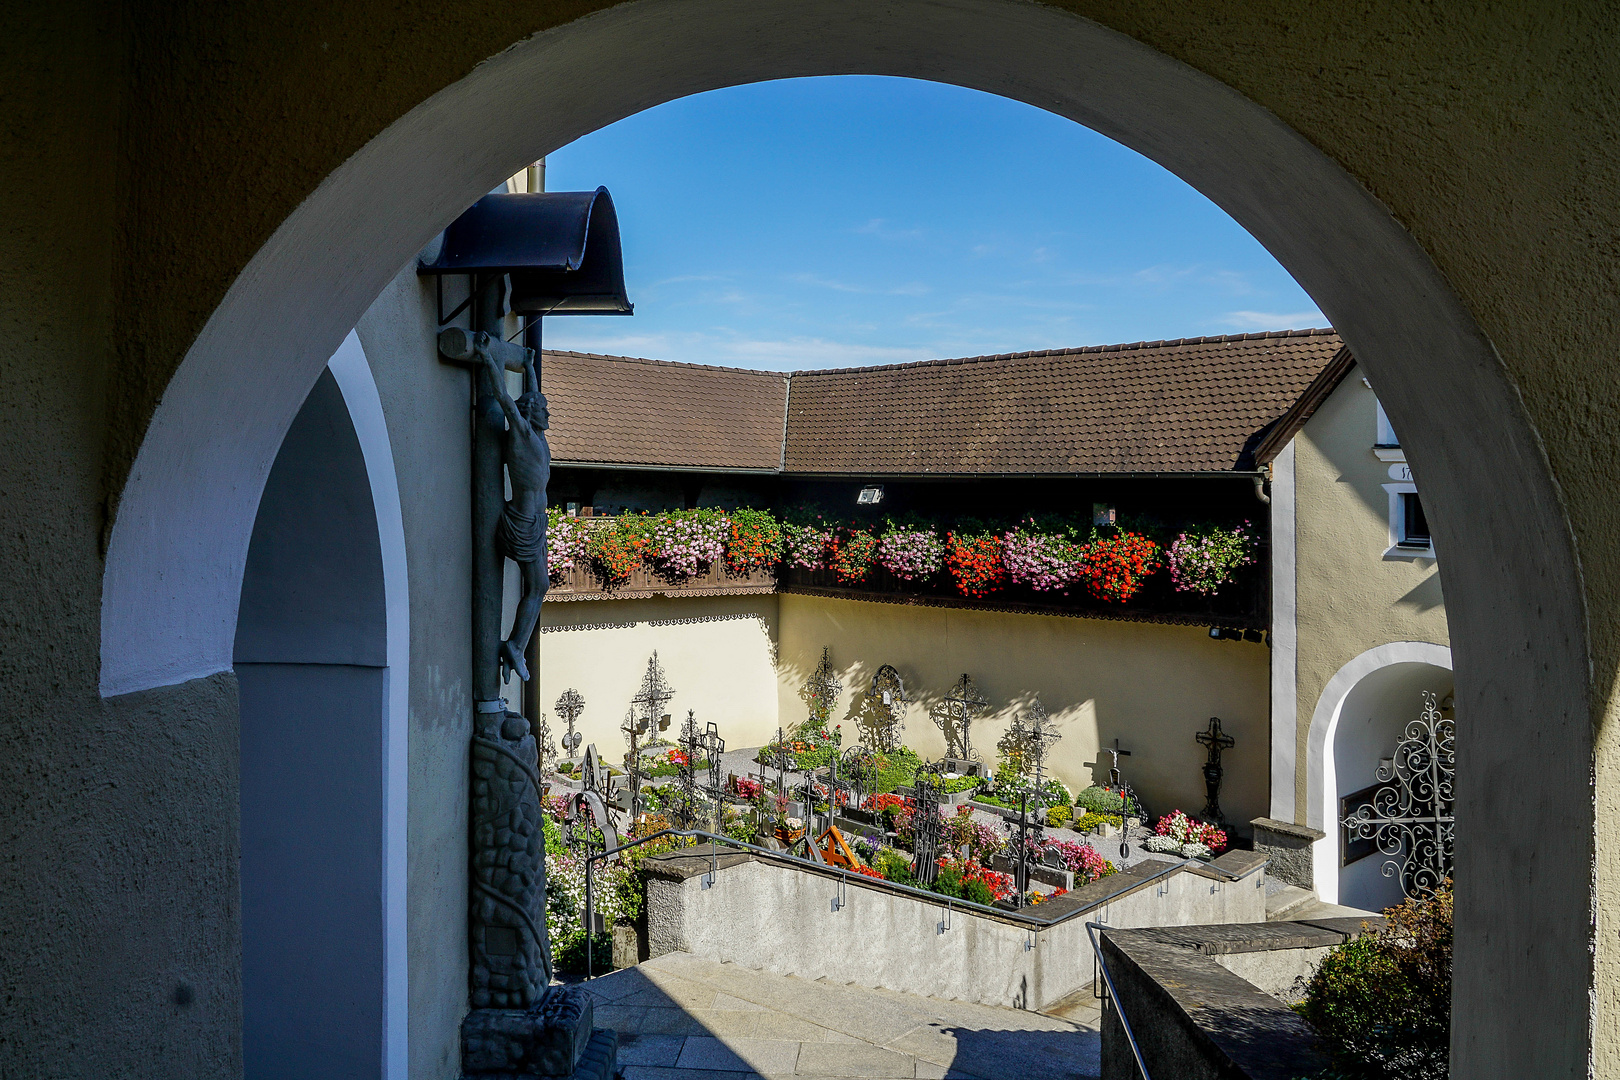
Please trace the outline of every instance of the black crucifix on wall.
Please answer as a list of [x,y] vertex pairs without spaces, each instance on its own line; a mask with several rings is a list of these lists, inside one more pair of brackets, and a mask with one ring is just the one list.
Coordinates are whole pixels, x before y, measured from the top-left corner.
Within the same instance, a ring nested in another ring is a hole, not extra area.
[[1196,741],[1209,749],[1209,758],[1202,768],[1206,784],[1207,800],[1202,812],[1203,819],[1224,825],[1224,816],[1218,801],[1219,790],[1223,774],[1221,759],[1222,751],[1235,747],[1235,740],[1223,732],[1219,717],[1211,717],[1207,729],[1195,735]]

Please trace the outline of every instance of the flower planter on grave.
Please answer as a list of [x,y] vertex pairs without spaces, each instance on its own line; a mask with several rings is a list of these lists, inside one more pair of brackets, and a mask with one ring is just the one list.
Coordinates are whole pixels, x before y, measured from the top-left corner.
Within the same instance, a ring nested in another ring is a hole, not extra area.
[[785,845],[795,843],[804,836],[805,832],[803,828],[793,829],[784,826],[780,826],[775,831],[775,838],[781,843]]

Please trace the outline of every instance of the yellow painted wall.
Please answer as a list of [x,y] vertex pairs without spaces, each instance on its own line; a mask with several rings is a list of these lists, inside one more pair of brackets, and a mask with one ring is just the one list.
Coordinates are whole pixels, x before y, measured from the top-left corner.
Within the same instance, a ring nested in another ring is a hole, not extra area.
[[777,680],[775,666],[778,597],[770,595],[545,603],[542,608],[540,686],[555,738],[563,729],[552,707],[565,688],[577,688],[587,702],[579,727],[586,745],[594,741],[607,761],[618,763],[628,747],[619,728],[644,675],[649,657],[655,649],[675,694],[667,707],[674,719],[667,738],[678,738],[678,726],[690,708],[701,726],[713,720],[731,747],[763,745],[777,728]]
[[1296,821],[1304,823],[1309,801],[1320,796],[1306,790],[1307,741],[1313,714],[1326,683],[1348,662],[1368,649],[1392,641],[1419,641],[1450,645],[1437,560],[1383,557],[1389,545],[1388,496],[1382,485],[1392,482],[1388,464],[1374,456],[1377,398],[1354,368],[1295,438],[1298,663],[1297,692]]
[[1107,777],[1107,758],[1094,770],[1099,745],[1118,739],[1133,753],[1121,766],[1157,814],[1177,807],[1196,813],[1204,805],[1203,750],[1193,737],[1218,714],[1237,746],[1226,754],[1222,803],[1229,820],[1243,823],[1266,812],[1268,793],[1268,651],[1263,645],[1210,640],[1204,628],[899,605],[786,594],[780,597],[780,710],[784,723],[801,721],[807,713],[800,692],[827,645],[844,688],[837,713],[850,743],[855,724],[852,712],[879,665],[894,664],[913,699],[905,718],[905,742],[927,757],[943,755],[944,740],[928,713],[963,672],[969,673],[995,707],[972,731],[973,744],[987,762],[995,762],[994,746],[1016,711],[1038,693],[1063,737],[1052,750],[1052,771],[1073,790]]

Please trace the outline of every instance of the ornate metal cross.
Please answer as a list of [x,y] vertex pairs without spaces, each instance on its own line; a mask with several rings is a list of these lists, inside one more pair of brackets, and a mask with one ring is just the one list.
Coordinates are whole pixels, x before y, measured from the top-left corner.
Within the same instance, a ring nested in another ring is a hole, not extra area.
[[1048,712],[1037,694],[1026,711],[1016,714],[1008,730],[998,744],[998,749],[1005,755],[1015,756],[1019,764],[1018,770],[1020,775],[1031,779],[1037,789],[1044,787],[1045,781],[1044,766],[1050,745],[1061,739],[1061,735],[1053,729]]
[[1382,866],[1383,877],[1399,876],[1404,894],[1412,899],[1434,893],[1452,874],[1454,818],[1455,721],[1442,717],[1434,694],[1424,691],[1422,716],[1408,723],[1393,755],[1375,773],[1380,784],[1369,805],[1362,806],[1344,822],[1348,839],[1374,840],[1380,853],[1389,857]]
[[964,673],[953,687],[949,695],[931,711],[931,718],[945,736],[947,748],[946,756],[953,759],[968,760],[972,758],[969,729],[972,722],[980,717],[989,707],[989,702],[981,693],[968,674]]
[[721,756],[725,751],[725,740],[720,736],[716,723],[710,720],[700,741],[708,761],[708,790],[715,803],[715,833],[722,832],[725,800],[723,784]]
[[914,776],[913,849],[913,873],[924,886],[931,886],[937,878],[942,828],[939,805],[943,782],[938,764],[920,766]]
[[891,665],[885,664],[879,668],[872,681],[867,697],[882,706],[887,715],[887,720],[879,725],[874,732],[875,749],[883,753],[893,752],[901,744],[904,727],[902,719],[906,699],[903,681],[897,670]]
[[837,699],[843,688],[842,684],[838,681],[830,660],[830,649],[824,646],[823,655],[819,664],[807,683],[805,695],[809,710],[810,718],[824,728],[830,721],[836,709]]
[[629,746],[625,759],[625,770],[630,788],[630,819],[632,828],[640,815],[640,782],[647,777],[641,768],[641,738],[669,728],[670,718],[663,710],[676,691],[668,682],[655,650],[649,659],[640,690],[631,700],[631,708],[622,727]]
[[1196,741],[1209,749],[1209,758],[1202,768],[1205,780],[1207,800],[1201,815],[1207,820],[1218,823],[1224,823],[1224,817],[1218,801],[1218,795],[1223,773],[1221,758],[1222,750],[1235,747],[1235,740],[1222,731],[1221,722],[1218,717],[1211,717],[1207,730],[1195,734]]
[[681,736],[678,741],[680,752],[685,756],[685,762],[677,765],[677,796],[675,813],[682,829],[691,829],[696,821],[699,801],[695,775],[696,765],[703,746],[703,738],[698,732],[694,711],[689,709],[688,716],[683,723]]
[[560,695],[555,704],[556,711],[566,724],[567,730],[560,740],[560,748],[564,757],[570,758],[577,754],[582,740],[581,734],[576,731],[576,724],[585,707],[585,702],[581,694],[574,688],[569,688]]

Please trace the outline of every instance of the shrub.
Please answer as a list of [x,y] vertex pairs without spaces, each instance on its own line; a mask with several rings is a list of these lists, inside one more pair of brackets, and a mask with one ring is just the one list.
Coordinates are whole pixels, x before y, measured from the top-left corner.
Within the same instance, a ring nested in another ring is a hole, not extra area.
[[1095,814],[1117,815],[1122,814],[1124,809],[1124,800],[1122,795],[1104,787],[1094,786],[1082,790],[1075,799],[1075,806]]
[[[571,974],[584,973],[586,969],[586,934],[582,929],[574,928],[552,934],[552,952],[554,969],[561,973]],[[612,933],[605,931],[595,935],[592,943],[592,965],[595,973],[604,973],[612,969]]]
[[1042,789],[1042,793],[1048,805],[1060,805],[1066,809],[1072,801],[1069,791],[1059,782],[1055,780],[1048,780]]
[[912,872],[912,865],[909,859],[893,848],[883,848],[878,850],[870,865],[885,879],[900,884],[915,886],[916,880]]
[[1076,818],[1070,828],[1077,832],[1086,833],[1094,832],[1104,825],[1119,827],[1123,825],[1123,816],[1116,814],[1103,814],[1087,811]]
[[1073,819],[1073,809],[1067,805],[1051,806],[1047,811],[1047,823],[1049,827],[1057,828],[1066,826]]
[[1449,1076],[1449,1025],[1451,1004],[1452,896],[1447,886],[1425,900],[1407,902],[1386,912],[1388,924],[1384,930],[1363,935],[1331,950],[1304,988],[1306,996],[1296,1009],[1311,1024],[1326,1045],[1342,1075],[1363,1080],[1394,1078],[1441,1080]]

